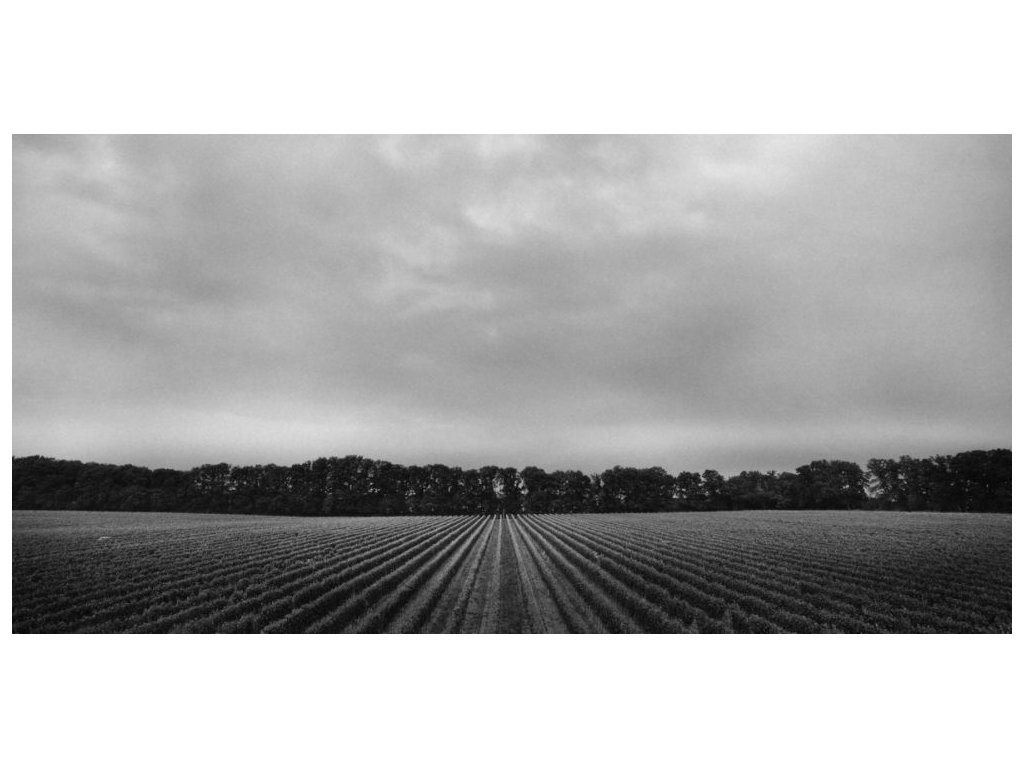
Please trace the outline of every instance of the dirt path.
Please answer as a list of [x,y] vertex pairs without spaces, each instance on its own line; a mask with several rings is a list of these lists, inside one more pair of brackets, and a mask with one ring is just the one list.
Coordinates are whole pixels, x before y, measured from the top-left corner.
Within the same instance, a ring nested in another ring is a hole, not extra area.
[[523,532],[518,517],[510,519],[509,527],[510,539],[517,563],[528,622],[528,631],[538,633],[562,633],[570,631],[556,602],[550,593],[523,539]]
[[500,516],[494,516],[483,555],[483,560],[473,578],[472,585],[468,592],[465,607],[457,622],[447,630],[465,633],[475,633],[491,631],[485,628],[495,621],[490,616],[497,613],[497,591],[499,579],[500,555]]
[[499,631],[500,621],[500,615],[502,611],[501,599],[502,575],[505,569],[501,566],[503,557],[508,555],[503,551],[504,529],[504,515],[499,515],[493,536],[494,542],[493,556],[487,568],[485,588],[483,593],[482,614],[478,632],[492,634]]
[[496,625],[487,631],[499,633],[522,633],[531,631],[528,615],[520,565],[509,529],[510,525],[508,516],[502,516],[499,544],[499,564],[498,607]]

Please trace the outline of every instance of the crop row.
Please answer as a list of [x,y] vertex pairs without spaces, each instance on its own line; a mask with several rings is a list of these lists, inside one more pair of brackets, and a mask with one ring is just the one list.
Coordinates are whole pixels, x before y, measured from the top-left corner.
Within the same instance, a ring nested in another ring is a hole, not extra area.
[[[56,610],[44,615],[34,614],[35,622],[24,628],[16,626],[19,631],[47,631],[46,627],[39,627],[39,620],[67,622],[79,630],[112,630],[105,622],[120,620],[122,625],[138,628],[142,617],[153,617],[155,606],[170,607],[227,585],[235,592],[248,581],[256,581],[262,587],[275,587],[283,581],[285,585],[303,576],[316,579],[318,574],[330,572],[340,562],[369,553],[386,552],[402,547],[402,540],[451,521],[451,518],[433,518],[393,531],[346,531],[297,546],[293,537],[278,532],[241,542],[228,540],[221,546],[210,546],[201,558],[193,552],[175,556],[179,550],[174,541],[156,557],[150,557],[147,571],[135,574],[125,562],[125,579],[114,582],[103,578],[87,567],[73,575],[83,582],[91,579],[92,590],[84,594],[58,598],[54,605]],[[321,554],[332,544],[335,553],[328,557],[308,558],[311,553]],[[106,553],[98,552],[95,558],[103,558]],[[259,589],[261,600],[266,594],[265,590]]]
[[889,615],[877,617],[884,631],[904,631],[908,617],[942,631],[966,631],[965,626],[955,626],[958,615],[967,626],[995,620],[1008,608],[1010,594],[1001,595],[990,583],[973,586],[950,581],[937,588],[932,580],[922,577],[945,566],[946,579],[954,578],[957,571],[947,563],[936,564],[931,553],[917,553],[926,560],[917,564],[917,578],[909,579],[884,567],[855,569],[819,555],[815,562],[808,553],[798,557],[791,553],[773,551],[769,543],[763,542],[756,548],[717,544],[706,537],[685,538],[677,532],[654,538],[649,531],[628,531],[633,534],[631,546],[650,551],[668,548],[677,559],[700,562],[703,569],[715,572],[720,580],[734,571],[742,578],[741,586],[745,591],[759,584],[789,597],[803,597],[835,607],[847,601],[863,614],[871,613],[871,603],[881,604]]
[[27,518],[15,513],[13,573],[13,625],[16,632],[852,632],[939,632],[1010,631],[1009,529],[997,521],[972,522],[953,518],[896,518],[728,515],[492,516],[289,520],[119,513],[69,513]]

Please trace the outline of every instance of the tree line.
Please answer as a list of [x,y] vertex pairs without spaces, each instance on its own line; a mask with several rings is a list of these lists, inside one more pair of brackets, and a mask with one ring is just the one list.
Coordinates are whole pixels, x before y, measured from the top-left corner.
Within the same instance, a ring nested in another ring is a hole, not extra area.
[[600,473],[491,466],[465,470],[440,464],[408,466],[356,456],[322,458],[290,466],[206,464],[187,471],[92,463],[33,456],[13,459],[13,505],[14,509],[164,511],[321,516],[526,513],[535,514],[764,509],[882,509],[984,512],[1009,512],[1011,507],[1011,450],[997,448],[928,458],[870,459],[865,470],[852,461],[818,459],[789,472],[744,471],[727,478],[714,469],[671,475],[661,467],[639,468],[616,466]]

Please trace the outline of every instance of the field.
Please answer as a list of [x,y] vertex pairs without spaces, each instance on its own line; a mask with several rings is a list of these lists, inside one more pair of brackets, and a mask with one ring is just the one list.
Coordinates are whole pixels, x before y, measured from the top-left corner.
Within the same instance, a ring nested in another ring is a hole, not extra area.
[[334,518],[287,518],[163,513],[14,511],[13,516],[13,632],[556,632],[802,632],[1011,632],[1011,519],[1009,515],[871,512],[736,512],[525,516]]

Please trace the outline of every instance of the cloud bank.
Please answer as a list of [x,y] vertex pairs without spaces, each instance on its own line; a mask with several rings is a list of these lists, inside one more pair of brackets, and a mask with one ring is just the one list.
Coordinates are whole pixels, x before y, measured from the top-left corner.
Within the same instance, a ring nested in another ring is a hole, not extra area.
[[14,453],[185,468],[209,461],[290,463],[322,455],[357,453],[404,463],[492,464],[599,470],[617,463],[681,469],[788,469],[812,459],[943,453],[1011,445],[1010,138],[999,137],[21,137],[14,139],[13,377]]

